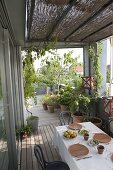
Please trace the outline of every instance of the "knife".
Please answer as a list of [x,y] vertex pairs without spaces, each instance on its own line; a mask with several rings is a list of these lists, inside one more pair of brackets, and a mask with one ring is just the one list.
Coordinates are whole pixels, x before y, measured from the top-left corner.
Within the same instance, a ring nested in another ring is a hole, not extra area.
[[85,157],[76,159],[76,161],[82,160],[83,159],[92,158],[92,156],[89,156]]

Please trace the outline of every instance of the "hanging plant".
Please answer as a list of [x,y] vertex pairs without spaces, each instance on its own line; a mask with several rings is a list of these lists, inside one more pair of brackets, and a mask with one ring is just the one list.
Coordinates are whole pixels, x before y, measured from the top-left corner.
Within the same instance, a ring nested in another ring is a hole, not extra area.
[[[35,60],[40,58],[44,56],[47,50],[50,53],[52,53],[52,49],[54,49],[56,43],[56,39],[55,38],[50,42],[45,42],[42,47],[31,47],[27,49],[24,50],[24,54],[22,58],[23,66],[23,70],[24,86],[24,94],[26,109],[28,106],[28,102],[27,102],[29,98],[33,97],[35,100],[35,94],[36,86],[38,79],[37,81],[37,77],[34,67],[34,62]],[[32,52],[36,52],[36,55],[32,55]]]
[[94,78],[96,82],[97,90],[97,94],[98,92],[98,91],[102,86],[102,78],[103,80],[102,75],[100,72],[100,59],[102,51],[102,44],[100,41],[98,44],[97,54],[94,49],[95,48],[90,47],[89,51],[89,55],[93,62],[93,68],[94,74]]

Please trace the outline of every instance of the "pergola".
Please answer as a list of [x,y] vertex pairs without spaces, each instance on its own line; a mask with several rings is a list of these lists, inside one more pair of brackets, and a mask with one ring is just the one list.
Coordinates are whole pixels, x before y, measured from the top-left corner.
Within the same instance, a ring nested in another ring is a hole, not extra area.
[[[29,0],[16,2],[13,0],[13,3],[7,2],[8,10],[9,17],[13,26],[7,25],[10,31],[10,33],[15,42],[24,48],[28,47],[33,46],[41,47],[45,42],[51,41],[55,38],[57,38],[56,48],[83,47],[84,67],[84,76],[88,76],[93,73],[92,69],[92,65],[88,56],[89,45],[93,45],[96,51],[96,42],[107,38],[113,35],[113,0],[67,0]],[[105,60],[101,60],[103,67],[106,65]]]
[[57,37],[58,41],[59,42],[72,43],[77,43],[82,45],[87,44],[101,40],[113,35],[113,1],[111,0],[99,0],[101,1],[93,0],[61,0],[63,1],[57,0],[27,0],[27,5],[26,3],[27,8],[26,37],[26,41],[31,42],[40,42],[49,41],[55,37]]
[[54,0],[25,0],[27,1],[20,0],[16,3],[15,0],[12,0],[12,2],[8,1],[6,2],[8,11],[8,13],[4,14],[5,19],[9,14],[9,20],[12,26],[3,22],[4,28],[8,28],[12,37],[15,41],[15,42],[23,47],[29,46],[35,44],[35,45],[40,44],[44,42],[51,41],[55,37],[57,37],[58,43],[58,47],[66,46],[66,47],[70,46],[74,47],[79,46],[83,46],[106,38],[113,35],[113,1],[111,0]]
[[[12,167],[8,169],[17,169],[17,151],[16,142],[15,127],[21,127],[24,123],[23,92],[22,87],[23,89],[22,73],[21,48],[28,48],[35,45],[35,46],[40,47],[46,42],[51,41],[55,38],[57,38],[56,48],[67,48],[74,47],[72,48],[83,47],[84,76],[92,76],[93,74],[92,64],[89,55],[89,47],[90,45],[97,49],[96,42],[107,38],[113,35],[113,0],[1,0],[0,3],[0,76],[2,87],[4,101],[3,106],[6,109],[3,113],[3,118],[6,122],[6,124],[2,126],[6,128],[7,138],[7,145],[9,157],[10,167]],[[106,69],[104,69],[106,66],[106,58],[102,57],[101,60],[102,70],[105,76]],[[4,164],[8,165],[7,157],[3,156]],[[111,46],[112,52],[113,50],[113,40]],[[113,66],[111,69],[113,73]],[[113,57],[113,51],[111,56]],[[112,73],[111,80],[113,77]],[[0,132],[2,132],[0,128]],[[1,163],[1,157],[0,160]]]

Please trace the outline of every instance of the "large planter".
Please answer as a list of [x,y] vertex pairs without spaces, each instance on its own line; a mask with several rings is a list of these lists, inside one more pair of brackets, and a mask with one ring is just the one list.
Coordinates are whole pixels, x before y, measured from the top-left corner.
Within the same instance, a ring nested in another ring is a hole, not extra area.
[[81,116],[73,116],[73,123],[76,123],[74,124],[79,123],[80,123],[88,121],[91,122],[95,125],[100,128],[102,125],[102,119],[98,118],[99,117],[95,117],[91,116],[93,117]]
[[28,118],[27,121],[27,125],[30,125],[32,128],[33,133],[34,132],[38,131],[38,125],[39,117],[35,116],[32,116]]
[[54,106],[51,106],[47,105],[48,110],[50,113],[54,113]]
[[102,125],[102,119],[101,119],[97,117],[93,117],[89,118],[89,120],[90,121],[98,127],[100,128]]
[[43,105],[43,109],[45,110],[49,109],[47,107],[47,104],[45,103],[41,104]]
[[54,108],[59,109],[60,109],[60,105],[58,104],[57,103],[54,107]]
[[60,105],[61,111],[67,111],[67,106],[63,105]]

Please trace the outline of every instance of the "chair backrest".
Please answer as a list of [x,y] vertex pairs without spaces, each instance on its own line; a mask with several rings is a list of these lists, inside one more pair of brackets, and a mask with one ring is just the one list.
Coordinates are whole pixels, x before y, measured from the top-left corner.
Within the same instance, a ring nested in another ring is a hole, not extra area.
[[36,158],[38,162],[41,166],[42,170],[44,170],[46,166],[46,161],[45,161],[43,153],[41,147],[39,145],[35,145],[34,148],[34,153]]
[[72,123],[73,117],[72,119],[71,112],[69,111],[62,111],[61,113],[60,111],[59,118],[61,126],[71,123]]

